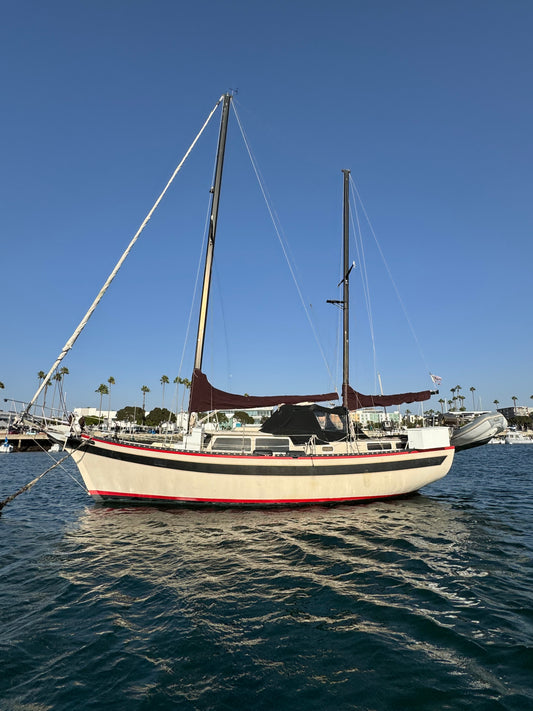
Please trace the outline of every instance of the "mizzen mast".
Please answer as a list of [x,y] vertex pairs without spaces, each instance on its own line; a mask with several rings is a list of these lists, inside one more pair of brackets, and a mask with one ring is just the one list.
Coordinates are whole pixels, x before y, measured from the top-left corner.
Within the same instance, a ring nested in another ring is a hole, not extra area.
[[349,259],[349,188],[350,170],[342,169],[343,177],[343,278],[338,286],[343,285],[343,291],[342,300],[327,300],[327,302],[340,306],[343,312],[343,372],[342,395],[342,406],[348,411],[349,371],[349,275],[354,265],[350,266]]
[[349,263],[349,177],[351,171],[346,169],[342,171],[343,173],[343,278],[343,373],[342,396],[342,403],[344,408],[348,409],[349,366],[349,274],[351,270]]

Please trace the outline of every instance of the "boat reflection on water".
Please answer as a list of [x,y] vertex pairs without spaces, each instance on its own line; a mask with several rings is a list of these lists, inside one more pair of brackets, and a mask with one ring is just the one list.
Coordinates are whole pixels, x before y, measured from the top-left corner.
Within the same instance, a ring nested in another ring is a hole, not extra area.
[[235,603],[241,612],[246,608],[257,619],[280,613],[291,600],[308,599],[311,608],[305,613],[340,625],[339,610],[351,610],[343,624],[355,627],[362,622],[363,605],[386,605],[441,618],[452,614],[454,606],[468,607],[475,604],[466,579],[464,586],[459,581],[475,575],[462,558],[469,549],[470,528],[464,518],[469,515],[437,500],[416,495],[404,500],[346,507],[247,511],[92,507],[88,507],[63,542],[76,550],[71,566],[65,565],[63,572],[74,584],[86,585],[88,597],[126,595],[128,599],[150,605],[164,594],[172,596],[171,608],[182,611],[200,606],[209,617],[235,614]]

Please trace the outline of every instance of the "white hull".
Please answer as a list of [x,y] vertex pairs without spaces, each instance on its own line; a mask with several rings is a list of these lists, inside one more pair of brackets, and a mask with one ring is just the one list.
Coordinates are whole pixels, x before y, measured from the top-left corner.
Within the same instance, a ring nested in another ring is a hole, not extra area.
[[453,463],[454,447],[373,454],[350,454],[330,456],[263,456],[172,451],[96,439],[83,435],[81,448],[72,448],[73,456],[89,493],[97,501],[172,504],[273,505],[347,502],[400,496],[414,492],[446,475]]
[[520,434],[508,434],[504,438],[503,436],[497,437],[490,440],[489,444],[494,445],[517,444],[533,444],[533,437],[527,436]]
[[526,436],[521,433],[508,433],[505,439],[505,444],[533,444],[533,438]]

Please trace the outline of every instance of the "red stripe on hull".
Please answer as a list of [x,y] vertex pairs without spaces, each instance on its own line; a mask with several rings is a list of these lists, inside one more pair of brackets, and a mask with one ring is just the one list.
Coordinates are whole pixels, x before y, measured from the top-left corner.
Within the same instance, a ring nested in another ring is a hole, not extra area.
[[374,496],[326,498],[314,499],[281,499],[277,500],[263,499],[252,500],[228,499],[219,499],[185,498],[166,496],[155,496],[143,494],[139,494],[108,492],[91,490],[88,492],[91,496],[110,497],[124,499],[143,499],[148,502],[153,501],[163,501],[187,503],[216,504],[222,504],[245,505],[249,504],[260,505],[312,504],[333,503],[340,503],[354,501],[365,501],[375,499],[393,498],[407,495],[405,494],[394,494]]

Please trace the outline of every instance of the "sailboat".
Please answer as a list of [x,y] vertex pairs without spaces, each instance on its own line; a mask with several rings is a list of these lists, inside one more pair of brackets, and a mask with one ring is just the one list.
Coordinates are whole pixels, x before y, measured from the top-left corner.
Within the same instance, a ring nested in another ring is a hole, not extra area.
[[[454,451],[448,427],[423,427],[395,436],[370,437],[358,430],[350,415],[350,411],[369,406],[388,406],[427,400],[434,394],[431,390],[393,395],[366,396],[351,389],[349,377],[349,170],[343,170],[343,235],[344,255],[342,300],[336,302],[343,311],[343,376],[341,404],[334,407],[323,405],[340,399],[337,392],[304,395],[254,396],[229,393],[213,387],[202,369],[205,331],[208,317],[210,288],[231,95],[226,93],[219,100],[222,106],[200,308],[189,404],[189,428],[176,449],[160,444],[146,445],[110,436],[94,436],[73,423],[65,445],[78,467],[88,492],[96,501],[134,504],[256,506],[328,504],[367,501],[410,494],[446,475],[453,463]],[[195,413],[258,408],[276,407],[271,416],[259,429],[242,428],[234,431],[209,431],[195,421]]]

